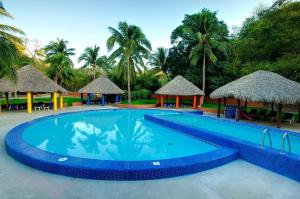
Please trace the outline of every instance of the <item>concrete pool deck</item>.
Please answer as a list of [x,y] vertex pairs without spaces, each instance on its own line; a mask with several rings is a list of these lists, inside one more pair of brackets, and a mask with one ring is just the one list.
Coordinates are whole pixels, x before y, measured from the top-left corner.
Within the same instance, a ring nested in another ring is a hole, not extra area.
[[[66,198],[101,198],[105,199],[116,198],[134,198],[169,199],[182,198],[195,199],[199,198],[208,199],[236,199],[277,198],[292,199],[299,198],[300,188],[300,183],[241,160],[237,160],[223,166],[196,174],[173,178],[157,180],[143,181],[107,181],[82,179],[56,175],[40,171],[26,166],[7,155],[5,151],[4,140],[6,134],[10,129],[18,124],[43,116],[53,114],[53,111],[38,111],[31,114],[23,112],[8,112],[0,113],[0,199],[17,198],[35,198],[39,199]],[[95,109],[100,109],[103,107],[94,105],[95,106],[68,107],[61,112]]]

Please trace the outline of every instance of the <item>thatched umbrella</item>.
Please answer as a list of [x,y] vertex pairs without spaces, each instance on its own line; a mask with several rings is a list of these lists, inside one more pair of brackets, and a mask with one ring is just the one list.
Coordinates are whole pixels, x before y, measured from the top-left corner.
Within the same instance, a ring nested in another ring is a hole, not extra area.
[[[54,93],[56,96],[56,92],[60,92],[61,93],[66,92],[68,91],[57,84],[52,80],[44,75],[43,73],[39,71],[34,67],[30,65],[27,65],[16,71],[17,78],[16,81],[10,80],[6,78],[4,78],[0,79],[0,92],[5,92],[6,94],[9,92],[22,92],[27,93],[27,97],[30,98],[28,105],[28,112],[31,112],[31,105],[32,101],[31,100],[32,92],[37,93]],[[61,97],[61,105],[62,103],[62,95]],[[55,105],[53,109],[56,109]]]
[[183,77],[179,75],[180,76],[177,76],[172,80],[155,92],[155,94],[160,95],[161,97],[161,104],[163,109],[163,95],[176,96],[176,108],[178,108],[179,95],[180,96],[194,96],[194,100],[193,107],[196,108],[196,96],[203,96],[205,95],[203,91],[196,86],[194,84]]
[[300,103],[300,84],[294,81],[288,79],[278,74],[271,72],[259,70],[255,72],[248,75],[242,77],[219,88],[212,92],[210,95],[211,98],[216,98],[218,99],[230,97],[240,100],[247,101],[259,102],[272,103],[278,104],[278,114],[277,118],[278,122],[277,122],[280,127],[280,118],[279,118],[282,108],[282,104],[293,104]]
[[116,95],[116,103],[118,100],[118,95],[119,95],[124,93],[124,91],[119,88],[116,84],[111,81],[111,80],[104,76],[103,76],[96,79],[84,87],[79,90],[78,92],[82,94],[85,93],[89,94],[88,95],[88,99],[87,103],[89,104],[90,98],[90,93],[98,93],[102,94],[102,105],[104,105],[104,96],[107,95]]

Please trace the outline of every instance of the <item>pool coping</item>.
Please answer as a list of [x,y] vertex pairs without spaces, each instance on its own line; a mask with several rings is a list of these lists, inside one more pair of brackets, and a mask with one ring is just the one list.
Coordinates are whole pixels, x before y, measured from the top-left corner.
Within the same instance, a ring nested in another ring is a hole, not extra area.
[[[239,158],[267,169],[288,177],[300,182],[300,172],[298,172],[300,168],[300,155],[289,153],[282,153],[280,150],[271,148],[267,146],[263,147],[259,144],[254,143],[216,132],[208,130],[198,127],[188,126],[184,124],[178,123],[165,119],[156,116],[150,115],[145,114],[144,118],[148,120],[161,125],[181,132],[199,138],[218,145],[232,148],[237,150],[239,154]],[[284,130],[280,130],[275,128],[241,122],[234,122],[230,120],[220,119],[223,122],[235,123],[239,125],[244,125],[262,129],[267,128],[271,129],[279,133],[284,133],[286,132],[294,135],[295,136],[299,136],[299,133]],[[215,120],[219,120],[219,118],[215,118],[207,116],[197,116],[200,117],[207,117]],[[182,113],[185,114],[193,114],[195,113]],[[196,114],[192,117],[197,117]]]
[[[87,112],[94,111],[100,112],[106,110],[90,110],[86,111],[78,111],[63,113],[55,115],[51,115],[35,119],[21,124],[15,127],[8,132],[5,138],[5,147],[8,154],[17,160],[29,166],[43,171],[75,177],[106,180],[140,180],[155,179],[179,176],[198,172],[214,168],[225,164],[236,159],[238,155],[236,150],[226,147],[219,147],[215,150],[205,153],[177,158],[143,161],[118,161],[91,159],[68,156],[49,152],[35,147],[28,144],[23,140],[22,135],[24,129],[33,124],[44,120],[62,115],[77,114],[81,112]],[[113,109],[105,109],[109,111]]]

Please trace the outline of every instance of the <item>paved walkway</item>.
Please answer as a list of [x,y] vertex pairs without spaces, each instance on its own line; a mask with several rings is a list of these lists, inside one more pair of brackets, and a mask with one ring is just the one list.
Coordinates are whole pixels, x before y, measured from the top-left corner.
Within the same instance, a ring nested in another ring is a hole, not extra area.
[[[111,181],[91,180],[67,177],[48,173],[33,169],[18,162],[6,154],[4,144],[4,138],[8,130],[20,123],[42,116],[53,114],[53,111],[41,111],[30,114],[17,112],[5,113],[0,113],[0,199],[53,199],[55,198],[64,199],[86,198],[113,199],[180,199],[268,199],[272,198],[279,199],[293,199],[300,198],[300,183],[274,173],[243,161],[238,160],[220,167],[206,171],[191,175],[173,178],[159,180],[139,181]],[[71,111],[100,108],[100,106],[67,107],[64,111]]]

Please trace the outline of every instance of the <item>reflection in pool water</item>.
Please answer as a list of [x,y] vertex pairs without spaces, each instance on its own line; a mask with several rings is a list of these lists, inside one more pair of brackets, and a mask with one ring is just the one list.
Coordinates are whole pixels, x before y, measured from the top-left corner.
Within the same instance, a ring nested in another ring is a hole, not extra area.
[[49,118],[34,124],[26,128],[23,134],[23,138],[27,143],[43,150],[59,154],[85,158],[107,160],[151,160],[166,159],[193,155],[210,151],[215,150],[215,146],[187,136],[144,120],[144,114],[162,114],[166,113],[158,110],[103,110],[101,111],[96,111],[82,112]]

